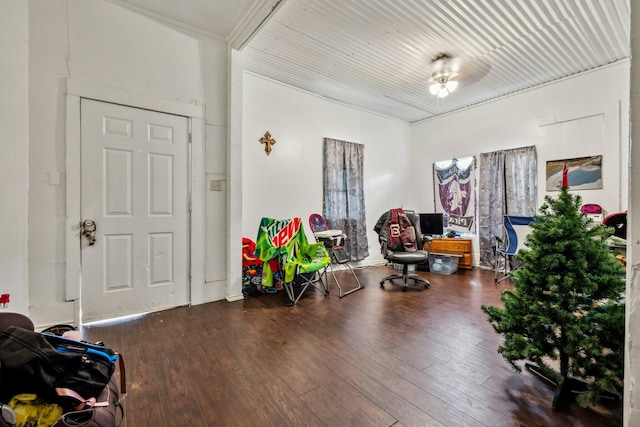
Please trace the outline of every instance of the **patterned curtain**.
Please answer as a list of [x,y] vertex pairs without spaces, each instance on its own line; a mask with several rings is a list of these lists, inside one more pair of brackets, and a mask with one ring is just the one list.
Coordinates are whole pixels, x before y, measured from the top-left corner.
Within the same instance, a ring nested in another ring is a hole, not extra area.
[[480,154],[478,211],[479,221],[480,267],[494,268],[494,256],[492,247],[495,235],[503,239],[503,215],[510,215],[532,216],[536,213],[537,199],[537,158],[535,146]]
[[361,260],[369,255],[366,229],[363,176],[364,145],[350,142],[324,138],[324,156],[323,160],[324,178],[323,213],[331,229],[341,229],[348,236],[347,249],[352,261]]

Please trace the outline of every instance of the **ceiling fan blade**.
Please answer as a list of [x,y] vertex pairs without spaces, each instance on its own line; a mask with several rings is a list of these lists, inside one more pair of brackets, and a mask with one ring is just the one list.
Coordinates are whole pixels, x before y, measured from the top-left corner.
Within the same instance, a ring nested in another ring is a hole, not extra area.
[[459,57],[454,57],[449,61],[448,65],[450,69],[454,72],[459,73],[461,69],[462,59]]
[[491,65],[487,60],[483,59],[476,59],[472,60],[468,60],[464,61],[464,66],[459,70],[457,78],[460,82],[466,86],[468,86],[483,79],[491,70]]

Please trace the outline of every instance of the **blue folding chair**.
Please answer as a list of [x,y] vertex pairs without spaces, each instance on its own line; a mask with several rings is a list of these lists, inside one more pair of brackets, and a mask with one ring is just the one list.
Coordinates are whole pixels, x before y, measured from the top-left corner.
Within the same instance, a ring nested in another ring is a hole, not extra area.
[[[508,273],[516,269],[519,265],[516,257],[519,250],[525,247],[524,243],[527,236],[532,230],[530,224],[534,219],[533,217],[505,215],[503,220],[504,236],[504,240],[496,236],[495,239],[495,262],[494,266],[495,276],[495,283],[499,283],[509,277]],[[499,279],[500,273],[505,275]]]

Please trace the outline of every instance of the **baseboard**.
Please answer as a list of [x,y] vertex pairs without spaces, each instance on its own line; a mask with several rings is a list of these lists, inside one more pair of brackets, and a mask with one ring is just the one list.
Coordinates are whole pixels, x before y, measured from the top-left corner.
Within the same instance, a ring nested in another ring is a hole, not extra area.
[[35,326],[36,330],[40,330],[50,326],[62,324],[77,325],[75,317],[76,310],[75,307],[76,301],[70,301],[53,305],[39,306],[31,306],[29,310],[29,315]]

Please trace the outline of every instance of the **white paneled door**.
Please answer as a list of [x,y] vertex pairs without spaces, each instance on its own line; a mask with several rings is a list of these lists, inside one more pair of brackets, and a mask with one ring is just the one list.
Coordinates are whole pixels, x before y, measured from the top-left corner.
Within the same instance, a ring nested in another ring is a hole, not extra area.
[[83,323],[179,306],[189,303],[188,245],[188,208],[189,196],[188,173],[188,118],[101,102],[82,99],[81,104],[81,316]]

